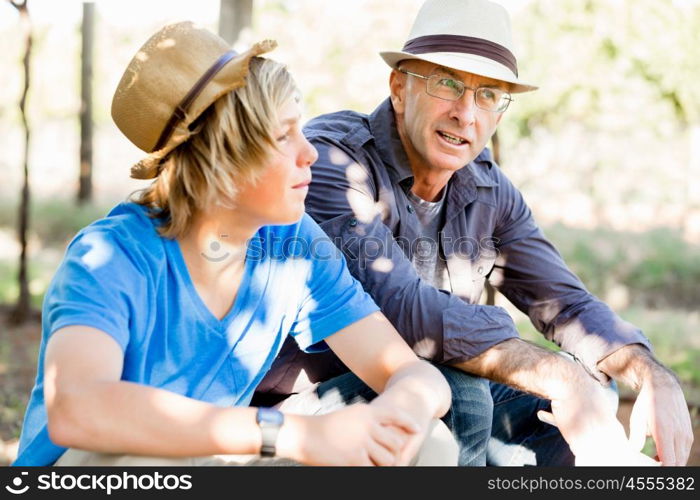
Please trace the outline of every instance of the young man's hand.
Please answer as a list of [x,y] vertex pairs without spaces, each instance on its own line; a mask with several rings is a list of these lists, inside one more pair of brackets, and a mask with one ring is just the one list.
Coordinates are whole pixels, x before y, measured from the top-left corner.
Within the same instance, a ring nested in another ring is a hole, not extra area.
[[405,412],[399,409],[384,408],[380,405],[355,404],[331,413],[317,416],[288,415],[280,431],[278,442],[278,454],[311,465],[354,466],[383,466],[406,465],[412,456],[406,459],[406,449],[408,444],[414,441],[414,437],[421,434],[421,427]]

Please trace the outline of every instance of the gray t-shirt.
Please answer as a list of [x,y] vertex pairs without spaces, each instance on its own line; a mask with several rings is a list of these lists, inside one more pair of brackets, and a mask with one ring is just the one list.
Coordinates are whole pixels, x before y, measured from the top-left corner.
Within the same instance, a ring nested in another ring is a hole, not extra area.
[[447,186],[442,192],[440,199],[434,202],[424,200],[417,196],[409,189],[406,194],[421,227],[421,235],[417,242],[412,258],[412,262],[417,272],[421,278],[439,289],[452,291],[445,259],[440,250],[439,239],[439,233],[443,218],[443,210]]

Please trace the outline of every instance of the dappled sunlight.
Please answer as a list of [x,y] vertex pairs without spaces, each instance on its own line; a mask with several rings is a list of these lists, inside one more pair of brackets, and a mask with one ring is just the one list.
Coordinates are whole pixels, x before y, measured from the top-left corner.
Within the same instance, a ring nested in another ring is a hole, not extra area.
[[348,189],[347,194],[347,199],[356,217],[363,223],[370,223],[377,215],[381,214],[380,207],[365,195],[362,193],[352,189]]
[[[537,463],[536,455],[533,450],[525,448],[524,444],[509,444],[495,437],[491,437],[489,443],[490,451],[495,449],[495,453],[489,453],[489,465],[496,466],[507,466],[520,465],[520,463]],[[506,462],[502,462],[497,459],[501,456],[506,457],[515,457],[518,459],[513,462],[515,463]]]
[[127,89],[132,87],[137,83],[139,79],[139,75],[135,72],[133,72],[129,81],[126,85],[125,88]]
[[[551,240],[586,287],[614,310],[639,326],[653,343],[656,356],[696,388],[700,379],[700,314],[697,310],[700,270],[697,249],[682,242],[700,242],[700,114],[697,81],[699,0],[613,1],[496,0],[511,11],[522,78],[542,86],[538,93],[518,95],[498,127],[498,160],[503,171],[521,193],[540,225],[566,224],[561,241]],[[383,0],[366,0],[345,4],[315,0],[280,2],[254,1],[254,24],[244,29],[235,46],[245,50],[252,42],[274,36],[281,44],[272,58],[288,65],[306,100],[309,117],[344,109],[367,113],[387,95],[389,70],[377,52],[400,47],[422,0],[406,0],[399,9]],[[77,119],[80,108],[80,11],[78,3],[59,7],[51,0],[29,0],[36,36],[29,101],[32,202],[29,233],[27,280],[34,308],[40,303],[70,235],[36,211],[38,201],[57,195],[72,207],[79,173],[80,130]],[[314,265],[307,254],[271,262],[271,273],[254,273],[233,304],[231,318],[201,344],[187,337],[178,353],[165,352],[157,362],[180,362],[185,369],[165,377],[146,376],[172,390],[182,387],[188,370],[205,378],[190,386],[194,392],[211,396],[214,404],[226,406],[259,382],[298,317],[290,312],[303,301],[307,309],[323,308],[328,287],[308,288]],[[95,203],[115,202],[146,183],[129,178],[129,168],[143,153],[123,137],[109,118],[110,98],[139,41],[168,21],[189,18],[215,31],[220,2],[208,0],[199,3],[127,0],[118,3],[98,0],[95,36],[93,178]],[[471,304],[478,304],[486,281],[503,291],[494,298],[515,319],[519,333],[526,331],[551,347],[532,326],[545,331],[547,339],[574,353],[588,369],[600,353],[620,346],[607,343],[605,332],[615,328],[623,338],[634,338],[635,326],[619,319],[604,320],[599,309],[580,307],[578,290],[553,287],[536,296],[522,282],[541,279],[531,263],[506,254],[493,258],[457,250],[445,256],[454,295]],[[400,278],[406,269],[385,256],[395,249],[412,251],[400,241],[390,249],[367,229],[383,222],[397,233],[407,228],[385,190],[376,188],[379,180],[347,153],[363,138],[338,124],[333,133],[344,137],[340,146],[328,148],[328,162],[337,167],[333,182],[341,196],[320,200],[352,239],[350,250],[360,249],[359,263],[346,253],[347,263],[378,274],[380,280]],[[0,58],[0,69],[8,80],[0,101],[0,134],[3,211],[15,213],[21,177],[21,133],[17,109],[23,79],[16,9],[0,6],[0,31],[8,49]],[[0,220],[0,300],[9,309],[19,295],[16,277],[20,252],[13,214]],[[88,278],[104,276],[111,263],[120,261],[122,243],[95,232],[82,235],[79,257]],[[23,332],[7,329],[7,357],[0,360],[0,374],[9,382],[36,360],[15,356],[14,342]],[[155,42],[155,56],[142,51],[133,56],[136,66],[149,65],[176,45],[171,33]],[[424,306],[406,300],[408,288],[395,288],[389,296],[413,316]],[[431,339],[420,339],[412,347],[420,353],[440,351],[443,346]],[[183,418],[165,399],[155,397],[153,403],[168,418]],[[17,455],[17,441],[0,441],[0,460]],[[5,439],[16,434],[5,409],[0,422]],[[135,70],[124,76],[128,88],[141,83]],[[135,304],[152,300],[140,289],[131,294]],[[4,382],[9,403],[21,391]],[[656,227],[673,228],[680,237],[653,232]],[[327,273],[323,280],[329,287],[341,280]],[[72,211],[53,219],[78,221]],[[193,307],[183,292],[178,307]],[[458,320],[455,332],[472,320],[475,316]],[[201,345],[210,346],[217,355],[201,354]],[[475,202],[487,211],[487,196]],[[227,376],[209,376],[207,369]],[[419,241],[415,254],[424,255]],[[503,211],[496,226],[509,215]]]
[[167,38],[160,41],[156,44],[157,49],[164,50],[174,47],[176,45],[176,41],[171,38]]
[[15,438],[16,439],[11,439],[6,442],[0,439],[0,462],[5,463],[12,463],[16,459],[18,451],[19,445],[19,440]]
[[364,223],[369,223],[378,215],[381,217],[388,212],[388,207],[384,202],[380,201],[376,202],[365,194],[370,192],[369,187],[370,180],[366,171],[362,166],[355,162],[345,153],[337,147],[334,146],[329,149],[329,158],[331,162],[336,165],[345,166],[345,172],[349,187],[347,191],[347,200],[357,218]]
[[424,337],[416,341],[411,344],[411,348],[417,353],[432,353],[439,352],[442,348],[435,339],[426,337]]
[[4,260],[10,258],[15,258],[16,255],[19,255],[20,250],[20,246],[17,240],[15,232],[4,228],[0,228],[0,260]]
[[81,242],[91,248],[82,256],[81,260],[90,271],[95,271],[107,263],[111,258],[114,252],[112,244],[106,242],[103,235],[95,232],[91,232],[82,237]]
[[390,273],[393,269],[393,262],[389,259],[385,257],[379,257],[372,262],[371,266],[372,270],[379,272],[386,273]]
[[[329,158],[332,164],[341,166],[346,165],[351,162],[350,157],[337,147],[334,147],[329,149]],[[365,180],[366,176],[360,178],[360,180]],[[360,174],[364,172],[360,167]]]
[[[450,275],[460,276],[460,279],[451,279],[452,292],[461,297],[469,298],[476,302],[479,297],[473,297],[475,294],[472,278],[472,268],[471,261],[454,254],[447,257],[447,265]],[[482,295],[480,291],[478,295]]]

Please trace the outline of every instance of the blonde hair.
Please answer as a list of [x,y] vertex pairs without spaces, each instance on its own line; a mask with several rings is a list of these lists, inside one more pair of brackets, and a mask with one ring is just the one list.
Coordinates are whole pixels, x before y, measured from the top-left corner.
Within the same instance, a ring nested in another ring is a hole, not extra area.
[[150,209],[151,215],[163,220],[157,231],[166,238],[178,238],[187,232],[196,213],[216,204],[226,205],[233,202],[239,183],[255,182],[268,156],[276,145],[274,134],[278,121],[277,110],[292,97],[298,98],[298,90],[291,76],[284,65],[269,59],[255,57],[250,60],[250,69],[244,86],[219,98],[192,123],[190,138],[171,152],[164,160],[160,174],[150,186],[131,195],[131,200]]

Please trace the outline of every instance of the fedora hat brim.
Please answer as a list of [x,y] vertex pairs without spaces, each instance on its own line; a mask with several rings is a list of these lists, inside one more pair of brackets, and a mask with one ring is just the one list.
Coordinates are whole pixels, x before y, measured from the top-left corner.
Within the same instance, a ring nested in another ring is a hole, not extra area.
[[491,59],[477,55],[472,54],[449,52],[441,52],[417,54],[399,51],[384,51],[379,54],[389,66],[395,69],[402,60],[423,60],[449,68],[510,83],[510,93],[522,93],[536,90],[538,87],[524,82],[519,79],[505,66]]

